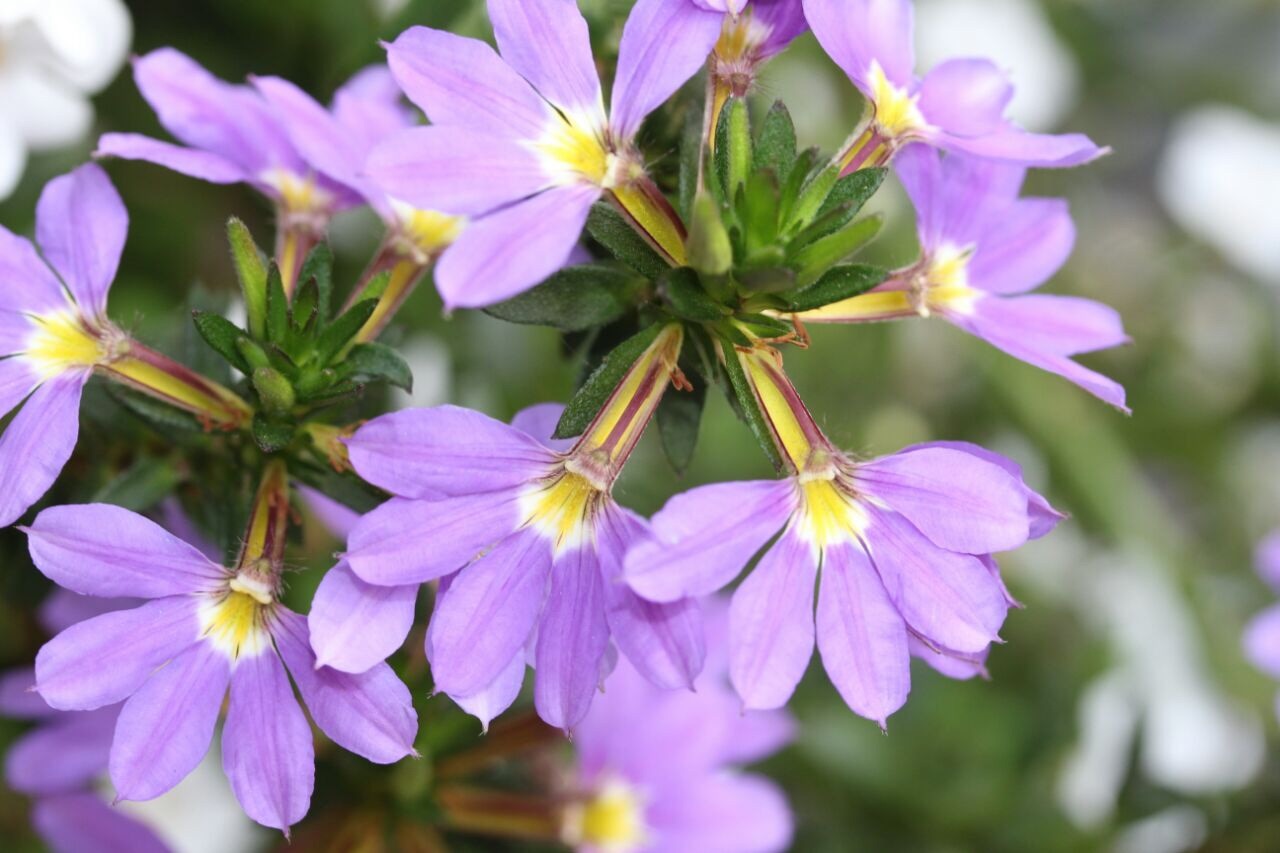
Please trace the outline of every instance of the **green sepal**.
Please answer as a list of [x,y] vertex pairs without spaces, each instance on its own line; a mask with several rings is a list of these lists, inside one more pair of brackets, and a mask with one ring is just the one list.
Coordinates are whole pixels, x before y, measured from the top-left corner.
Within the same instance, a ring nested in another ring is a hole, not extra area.
[[819,148],[807,148],[798,155],[790,171],[782,182],[779,201],[779,223],[790,223],[792,213],[800,194],[816,168],[820,157]]
[[357,345],[351,349],[342,363],[340,373],[345,378],[350,378],[360,381],[384,381],[407,392],[411,392],[413,385],[412,371],[407,363],[392,347],[376,342],[370,342]]
[[563,269],[532,289],[510,299],[484,309],[486,313],[503,320],[519,324],[548,326],[564,331],[580,331],[610,323],[623,315],[635,305],[647,282],[630,269],[610,264],[586,264]]
[[795,205],[789,210],[781,231],[785,237],[791,237],[799,233],[815,219],[839,180],[839,167],[832,165],[823,169],[806,182],[796,197]]
[[233,216],[227,223],[227,235],[232,255],[232,259],[245,302],[249,331],[255,337],[262,338],[266,330],[267,296],[267,266],[262,253],[245,224]]
[[717,125],[714,163],[722,199],[731,199],[735,197],[737,187],[745,181],[752,162],[752,146],[747,105],[742,98],[731,97],[723,104]]
[[694,206],[695,200],[702,190],[699,181],[702,169],[703,148],[702,129],[703,122],[702,111],[690,109],[686,117],[685,126],[680,143],[677,194],[678,209],[682,218],[688,221],[694,214]]
[[656,420],[664,453],[677,474],[683,474],[692,460],[696,448],[701,419],[706,400],[707,384],[703,376],[689,364],[682,363],[680,368],[693,386],[692,390],[684,391],[672,388],[664,394],[656,410]]
[[303,337],[314,328],[318,320],[318,303],[319,299],[318,286],[314,278],[302,280],[302,285],[298,288],[290,309],[292,331]]
[[743,230],[746,266],[768,265],[781,258],[783,252],[774,245],[778,236],[779,188],[776,175],[772,171],[753,172],[734,198],[738,220]]
[[267,277],[267,291],[266,340],[282,346],[286,346],[289,335],[289,305],[279,268],[272,262]]
[[138,512],[149,510],[170,494],[182,479],[177,469],[166,460],[152,457],[144,457],[139,459],[129,468],[105,484],[93,496],[91,501],[95,503],[108,503]]
[[659,277],[669,268],[669,264],[636,232],[624,215],[607,202],[602,201],[594,204],[587,219],[586,229],[592,238],[617,259],[651,280]]
[[767,458],[777,471],[782,471],[783,461],[774,444],[772,434],[752,391],[751,386],[732,343],[725,344],[725,356],[722,363],[729,381],[734,408],[745,420]]
[[318,336],[315,346],[315,363],[321,365],[329,365],[352,338],[356,335],[369,319],[378,304],[378,299],[365,299],[357,303],[327,326]]
[[754,172],[771,171],[779,181],[789,174],[797,158],[797,139],[794,124],[787,108],[781,100],[774,103],[766,116],[757,138],[754,155],[753,168]]
[[585,431],[608,400],[625,374],[657,337],[664,327],[662,323],[655,323],[635,334],[613,349],[590,375],[568,403],[557,425],[553,438],[562,439],[579,436]]
[[797,272],[796,281],[801,286],[806,286],[820,279],[826,271],[850,257],[878,234],[883,224],[883,216],[878,214],[851,223],[844,228],[814,242],[799,251],[792,262]]
[[682,318],[697,322],[715,322],[723,319],[730,313],[728,309],[712,299],[703,288],[696,271],[687,267],[669,270],[658,282],[658,289],[665,297],[673,313]]
[[[235,342],[236,349],[249,368],[255,368],[267,366],[271,364],[270,358],[265,350],[255,342],[246,336],[241,335]],[[245,371],[247,376],[249,371]]]
[[151,396],[118,383],[108,383],[105,387],[110,395],[122,406],[162,433],[166,433],[176,430],[194,432],[204,432],[204,427],[195,416],[162,402]]
[[296,403],[296,395],[291,383],[282,373],[270,367],[262,367],[254,370],[252,374],[252,383],[265,412],[274,417],[286,416]]
[[305,285],[309,282],[314,282],[316,289],[316,310],[320,324],[328,321],[331,309],[333,285],[332,281],[333,257],[332,251],[326,242],[315,246],[304,261],[299,274],[299,281]]
[[252,424],[252,435],[259,448],[265,453],[275,453],[287,447],[293,438],[293,427],[287,424],[273,423],[266,418],[259,412],[254,418]]
[[391,270],[385,270],[373,276],[363,285],[355,296],[350,299],[353,305],[358,301],[379,299],[385,292],[391,280]]
[[[881,187],[889,170],[882,167],[862,169],[840,178],[827,196],[819,212],[820,216],[838,208],[844,208],[848,219],[852,219]],[[843,226],[843,221],[835,227]]]
[[236,344],[244,337],[244,331],[219,314],[201,311],[193,311],[193,322],[197,331],[203,340],[217,353],[241,373],[248,375],[252,372],[252,368]]
[[734,319],[757,337],[767,339],[773,339],[786,337],[795,331],[793,326],[788,321],[762,314],[740,314]]
[[702,193],[694,201],[687,242],[687,253],[689,266],[708,276],[723,276],[729,272],[734,262],[733,249],[728,232],[725,227],[717,204],[708,194]]
[[865,293],[884,282],[888,276],[888,270],[876,266],[860,264],[833,267],[815,284],[784,296],[791,311],[800,312],[815,309]]

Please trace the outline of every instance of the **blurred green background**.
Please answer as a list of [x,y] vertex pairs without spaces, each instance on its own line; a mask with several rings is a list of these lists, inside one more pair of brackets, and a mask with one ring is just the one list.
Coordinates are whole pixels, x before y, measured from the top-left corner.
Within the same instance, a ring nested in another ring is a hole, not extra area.
[[[934,57],[995,51],[1024,89],[1018,108],[1033,126],[1085,131],[1116,153],[1082,170],[1032,175],[1029,192],[1070,197],[1081,234],[1073,260],[1045,289],[1102,299],[1122,311],[1135,344],[1085,361],[1127,385],[1134,417],[1121,416],[1059,379],[1014,362],[938,321],[813,330],[813,349],[788,353],[788,367],[817,417],[850,450],[878,455],[929,438],[973,440],[1012,455],[1071,520],[1046,540],[1002,561],[1013,592],[1022,601],[990,659],[991,682],[953,683],[917,664],[909,705],[890,720],[888,737],[844,707],[815,663],[791,707],[802,724],[798,743],[762,767],[785,787],[798,816],[797,851],[1280,850],[1280,757],[1273,684],[1250,668],[1239,653],[1242,626],[1274,598],[1251,572],[1252,543],[1280,521],[1279,231],[1264,231],[1280,187],[1260,179],[1280,172],[1280,5],[1268,0],[937,0],[917,3],[921,49]],[[135,53],[173,44],[229,80],[252,72],[285,76],[325,100],[350,73],[382,57],[378,42],[417,22],[488,37],[480,0],[411,0],[406,4],[335,0],[163,2],[131,2]],[[180,309],[196,284],[230,298],[234,282],[221,228],[228,215],[239,215],[267,243],[270,212],[248,189],[205,185],[143,163],[108,166],[131,211],[131,234],[111,303],[115,319],[165,348],[179,348]],[[567,399],[576,373],[553,331],[505,325],[473,312],[442,319],[437,295],[423,286],[401,317],[401,338],[415,364],[417,403],[458,402],[504,418],[531,402]],[[672,473],[649,435],[616,492],[623,503],[648,514],[676,491],[703,482],[769,475],[768,464],[721,398],[708,405],[696,461],[682,479]],[[843,140],[862,110],[859,98],[807,36],[769,69],[759,100],[785,99],[806,143],[831,148]],[[28,662],[43,639],[30,611],[46,590],[13,529],[0,532],[0,667]],[[93,144],[34,158],[18,191],[0,206],[0,223],[27,232],[38,191],[47,179],[84,160]],[[163,134],[125,70],[96,100],[96,128]],[[909,263],[915,251],[911,213],[895,186],[876,198],[891,224],[872,252],[888,263]],[[373,219],[356,214],[334,225],[342,280],[351,281],[377,244]],[[605,45],[615,44],[626,0],[582,0]],[[24,798],[0,793],[0,836],[28,849]],[[315,570],[293,581],[303,597],[319,578]],[[265,834],[247,836],[264,847],[278,842]],[[91,435],[80,455],[99,452]],[[322,790],[312,819],[325,815]]]

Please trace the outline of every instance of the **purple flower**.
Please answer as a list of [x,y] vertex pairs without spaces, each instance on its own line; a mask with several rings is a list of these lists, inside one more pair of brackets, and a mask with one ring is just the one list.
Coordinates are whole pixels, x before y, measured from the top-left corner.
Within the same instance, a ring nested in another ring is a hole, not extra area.
[[288,289],[291,285],[310,245],[322,237],[333,213],[360,203],[359,192],[312,167],[294,146],[274,107],[250,86],[229,84],[215,77],[189,57],[173,48],[161,48],[134,60],[135,83],[167,131],[183,144],[179,145],[132,133],[107,133],[99,141],[95,156],[147,161],[198,179],[219,184],[247,183],[274,202],[280,227],[276,255]]
[[[449,406],[397,412],[370,421],[348,441],[351,463],[362,477],[396,496],[364,517],[350,534],[343,567],[331,572],[315,603],[316,648],[331,665],[357,669],[392,652],[403,640],[412,616],[413,591],[421,582],[441,581],[426,643],[436,686],[485,722],[513,702],[523,680],[527,652],[537,671],[534,694],[537,711],[546,722],[568,730],[582,720],[607,669],[611,639],[646,677],[667,687],[688,686],[702,664],[701,631],[694,602],[650,604],[618,582],[625,550],[644,532],[643,520],[612,502],[611,485],[668,385],[681,341],[680,327],[671,326],[659,333],[583,436],[566,452],[551,448],[520,427],[548,436],[555,422],[555,410],[537,409],[509,426],[472,411]],[[344,623],[349,641],[346,650],[325,639],[325,633]]]
[[[722,32],[715,48],[716,65],[712,75],[732,78],[735,73],[753,78],[758,66],[779,53],[808,28],[801,0],[687,0],[697,7],[723,15]],[[745,95],[745,90],[734,94]]]
[[805,322],[861,322],[935,314],[1018,359],[1064,377],[1126,413],[1124,387],[1072,360],[1072,356],[1128,343],[1118,312],[1103,304],[1078,297],[1025,294],[1039,286],[1060,269],[1072,250],[1076,233],[1065,200],[1019,197],[1026,168],[952,153],[943,157],[923,145],[911,145],[899,155],[895,167],[916,209],[922,258],[871,292],[800,315]]
[[940,64],[921,79],[916,77],[913,44],[913,10],[910,0],[804,0],[805,15],[820,44],[868,100],[872,113],[869,127],[854,139],[839,159],[847,171],[888,162],[901,146],[916,140],[944,149],[964,151],[979,156],[1033,166],[1060,167],[1079,165],[1107,152],[1083,135],[1038,135],[1019,128],[1003,115],[1014,89],[997,65],[985,59],[953,59]]
[[390,69],[409,98],[425,111],[433,126],[403,132],[375,149],[367,170],[387,191],[414,206],[475,217],[436,267],[436,282],[448,308],[489,305],[524,291],[561,267],[578,241],[591,205],[607,192],[673,262],[684,262],[684,229],[648,178],[634,139],[643,119],[702,67],[719,35],[723,16],[706,12],[686,0],[638,0],[624,28],[610,110],[607,115],[586,24],[574,0],[490,0],[488,5],[501,57],[483,42],[423,27],[410,28],[388,47]]
[[277,584],[261,573],[255,558],[234,572],[214,563],[196,549],[139,515],[114,506],[93,504],[45,509],[27,531],[32,561],[51,580],[79,594],[109,597],[126,595],[147,600],[139,607],[107,613],[64,630],[42,648],[36,659],[36,688],[49,705],[60,710],[94,710],[123,702],[110,750],[109,773],[120,799],[149,800],[174,787],[206,754],[228,687],[231,698],[222,740],[223,764],[238,800],[253,820],[286,831],[306,814],[314,781],[312,732],[290,685],[290,674],[316,725],[338,744],[376,763],[390,763],[412,753],[417,720],[406,688],[385,664],[358,676],[317,667],[304,618],[279,604]]
[[231,422],[247,409],[235,396],[133,341],[106,318],[108,292],[114,280],[128,229],[128,216],[120,197],[101,168],[90,163],[47,183],[37,204],[36,231],[39,249],[0,226],[0,284],[4,298],[0,310],[0,418],[21,406],[0,437],[0,526],[11,524],[47,491],[74,450],[78,435],[80,397],[94,369],[179,407],[222,422]]
[[857,713],[881,724],[905,702],[910,685],[909,660],[913,647],[956,661],[930,660],[939,668],[974,675],[1012,604],[989,554],[1012,549],[1049,530],[1060,516],[1023,483],[1016,464],[979,448],[957,444],[920,445],[883,458],[857,462],[834,447],[821,433],[782,371],[776,351],[755,348],[737,353],[775,440],[794,475],[784,480],[708,485],[675,497],[652,519],[652,535],[636,544],[626,557],[625,579],[641,596],[659,602],[712,593],[733,580],[758,552],[759,563],[733,595],[730,616],[730,675],[747,708],[776,708],[787,702],[808,664],[815,643],[814,588],[821,572],[816,614],[816,639],[826,670],[847,704]]
[[[1246,656],[1257,668],[1280,680],[1280,603],[1264,611],[1253,619],[1245,631],[1243,643]],[[1264,539],[1257,549],[1256,562],[1258,573],[1276,592],[1280,593],[1280,531],[1276,531]],[[1277,694],[1276,705],[1277,714],[1280,715],[1280,694]]]
[[[113,706],[86,712],[58,712],[48,706],[34,690],[35,674],[29,667],[0,674],[0,716],[35,722],[35,727],[12,743],[5,758],[5,782],[11,789],[35,798],[31,816],[34,828],[55,853],[79,853],[86,850],[119,853],[164,853],[168,849],[149,828],[116,810],[91,791],[94,782],[106,773],[110,746],[120,706]],[[40,621],[51,633],[129,602],[123,600],[107,601],[88,599],[58,589],[40,609]]]
[[723,853],[770,853],[785,850],[791,842],[793,819],[782,790],[764,777],[739,771],[736,766],[764,759],[786,745],[794,736],[794,721],[783,711],[744,712],[726,682],[726,626],[717,606],[708,620],[708,663],[693,692],[665,690],[652,684],[627,663],[621,661],[575,734],[578,764],[575,782],[578,796],[565,814],[565,840],[584,853],[615,851],[719,851]]

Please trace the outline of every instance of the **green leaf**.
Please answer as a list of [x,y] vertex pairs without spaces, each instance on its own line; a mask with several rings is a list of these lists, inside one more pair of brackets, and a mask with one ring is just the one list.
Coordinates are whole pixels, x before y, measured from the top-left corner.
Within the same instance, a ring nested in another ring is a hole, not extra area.
[[701,191],[700,180],[702,167],[703,147],[702,131],[703,119],[702,110],[692,109],[688,111],[679,151],[678,198],[678,207],[681,217],[687,221],[692,216],[695,199]]
[[380,298],[386,290],[391,280],[391,270],[384,270],[367,280],[359,291],[350,301],[353,305],[358,301]]
[[735,319],[744,326],[752,333],[758,337],[768,339],[781,338],[791,334],[795,331],[793,326],[788,321],[762,314],[742,314]]
[[275,453],[285,448],[291,441],[293,437],[293,427],[287,424],[273,423],[265,419],[260,412],[254,418],[252,425],[253,438],[261,450],[266,453]]
[[252,383],[257,393],[264,411],[273,416],[286,416],[296,403],[296,396],[292,385],[286,377],[271,367],[262,367],[254,370],[252,377]]
[[345,313],[332,322],[320,334],[315,345],[315,363],[321,365],[329,365],[349,341],[356,335],[369,319],[378,304],[377,299],[365,299],[353,306]]
[[865,204],[879,189],[888,173],[888,168],[870,168],[856,171],[839,179],[828,195],[818,214],[824,214],[847,204],[847,214],[850,219],[858,213]]
[[636,231],[624,216],[609,203],[601,201],[592,206],[585,228],[595,240],[617,259],[651,280],[660,277],[670,266]]
[[797,284],[804,286],[819,280],[827,270],[850,257],[878,234],[883,224],[883,216],[877,215],[861,219],[803,248],[794,258],[794,265],[797,271]]
[[246,376],[253,370],[238,347],[238,341],[244,338],[245,332],[220,315],[196,310],[193,314],[193,322],[199,334],[208,345],[234,367]]
[[357,345],[351,349],[342,364],[342,375],[363,381],[378,380],[385,381],[408,392],[412,391],[413,379],[410,367],[396,351],[387,345],[375,342],[371,342]]
[[241,288],[245,302],[250,333],[256,337],[263,337],[266,328],[267,296],[267,267],[263,255],[245,224],[233,216],[227,223],[227,235],[231,250],[233,263]]
[[802,190],[817,166],[820,156],[818,148],[810,148],[805,150],[798,155],[792,168],[782,184],[779,201],[779,223],[790,223],[791,213]]
[[317,282],[313,279],[306,279],[297,291],[290,310],[293,330],[297,333],[304,334],[313,328],[318,318],[318,302],[319,298]]
[[752,173],[736,201],[739,221],[743,227],[748,265],[752,262],[753,256],[763,249],[767,250],[773,247],[778,233],[779,189],[776,176],[770,171]]
[[708,194],[702,193],[693,203],[693,210],[687,243],[688,265],[701,272],[711,276],[722,276],[729,272],[733,264],[733,248],[718,206]]
[[703,288],[696,272],[689,268],[683,267],[671,270],[658,282],[659,289],[665,296],[673,312],[682,318],[697,322],[715,322],[723,319],[730,313],[728,309],[713,300]]
[[743,99],[732,97],[727,100],[722,108],[716,130],[716,142],[714,161],[722,199],[733,199],[738,186],[745,181],[752,161],[752,147],[747,106]]
[[288,312],[289,312],[288,299],[285,293],[279,268],[272,262],[267,276],[266,325],[266,340],[283,346],[287,341],[289,329]]
[[613,349],[590,375],[566,406],[553,437],[559,439],[579,436],[585,431],[608,400],[625,374],[657,337],[664,327],[662,323],[656,323],[642,330]]
[[783,462],[774,444],[772,434],[753,394],[750,383],[731,343],[725,345],[725,358],[723,363],[733,394],[731,399],[737,411],[743,416],[766,456],[776,470],[782,470]]
[[691,391],[682,391],[672,388],[663,395],[656,412],[656,419],[664,452],[677,474],[683,474],[692,460],[697,443],[701,418],[706,399],[707,385],[701,374],[690,365],[682,364],[681,368],[694,387]]
[[193,415],[168,405],[148,395],[117,383],[108,383],[106,387],[110,395],[120,404],[163,434],[168,434],[176,431],[203,432],[203,425]]
[[629,269],[610,264],[587,264],[563,269],[532,289],[513,298],[484,309],[490,315],[506,321],[520,324],[549,326],[564,331],[580,331],[612,322],[634,307],[647,281]]
[[789,111],[781,100],[775,102],[766,116],[756,141],[753,168],[754,172],[771,171],[779,181],[789,174],[797,158],[797,141],[795,128]]
[[305,283],[314,280],[317,294],[316,307],[320,322],[326,322],[330,316],[332,297],[332,278],[333,254],[327,243],[320,243],[312,249],[304,262],[299,275],[299,281]]
[[177,470],[165,460],[146,457],[140,459],[124,472],[107,483],[92,497],[92,502],[113,504],[138,512],[149,509],[158,503],[174,489],[182,479]]
[[888,276],[888,270],[877,266],[854,264],[832,268],[817,283],[785,296],[791,310],[797,312],[811,310],[862,294],[883,283]]
[[782,229],[784,234],[793,235],[798,233],[815,219],[839,180],[839,168],[834,165],[825,168],[810,179],[801,189]]

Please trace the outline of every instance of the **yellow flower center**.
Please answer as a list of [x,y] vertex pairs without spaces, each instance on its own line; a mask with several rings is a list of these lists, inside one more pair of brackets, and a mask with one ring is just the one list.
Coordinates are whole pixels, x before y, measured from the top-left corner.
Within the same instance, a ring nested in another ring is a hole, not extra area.
[[928,316],[934,311],[946,310],[955,313],[972,314],[974,303],[980,294],[968,283],[968,265],[973,253],[972,247],[960,248],[945,243],[929,259],[926,267],[921,274],[922,297],[917,300],[917,311],[923,316]]
[[919,96],[909,94],[908,90],[898,87],[889,81],[883,69],[877,61],[873,60],[868,75],[872,91],[871,100],[875,109],[874,122],[881,135],[891,138],[900,138],[928,127],[928,123],[923,116],[918,107]]
[[266,171],[261,179],[277,191],[283,213],[294,224],[313,224],[327,215],[333,206],[335,199],[332,193],[318,186],[314,175],[301,175],[282,168],[277,168]]
[[543,137],[533,143],[534,150],[541,155],[545,166],[564,183],[584,181],[607,188],[616,183],[614,174],[616,158],[606,146],[602,132],[591,128],[590,122],[576,121],[571,117],[556,115],[549,122]]
[[90,368],[102,361],[108,354],[103,340],[88,330],[77,311],[69,309],[49,314],[30,317],[36,327],[28,339],[23,356],[44,380],[74,368]]
[[270,603],[263,603],[260,596],[248,591],[237,590],[233,587],[226,596],[203,606],[200,611],[201,635],[211,641],[233,661],[242,656],[254,656],[263,652],[269,645],[269,639],[265,627],[265,615]]
[[840,487],[834,477],[813,478],[800,481],[801,505],[796,524],[799,534],[817,548],[823,548],[837,543],[854,541],[865,530],[868,521],[866,512],[853,495]]
[[566,822],[566,840],[573,845],[585,845],[607,853],[631,853],[644,847],[648,840],[644,819],[643,798],[635,788],[619,780],[609,780],[589,800],[571,810]]
[[557,553],[584,543],[593,530],[591,518],[604,495],[603,491],[580,474],[564,470],[553,480],[540,484],[522,497],[521,502],[525,520],[522,526],[531,526],[551,541]]
[[432,210],[415,208],[405,203],[392,200],[392,206],[399,224],[399,233],[409,250],[430,258],[453,243],[461,233],[466,221],[465,217],[455,216]]

